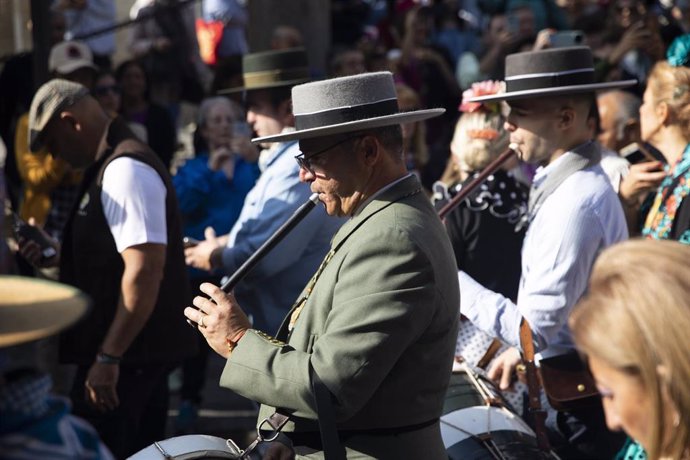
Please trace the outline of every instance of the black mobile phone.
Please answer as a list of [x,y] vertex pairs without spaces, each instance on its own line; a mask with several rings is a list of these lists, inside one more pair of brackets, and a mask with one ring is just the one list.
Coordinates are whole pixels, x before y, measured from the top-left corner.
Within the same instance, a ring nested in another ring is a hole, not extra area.
[[663,156],[656,153],[654,148],[650,144],[633,142],[624,147],[620,150],[620,155],[632,164],[653,161],[663,161]]
[[13,222],[12,225],[16,240],[30,240],[36,242],[39,246],[41,248],[42,260],[48,260],[57,255],[57,251],[53,245],[38,228],[29,224],[19,217],[16,213],[12,213]]
[[184,237],[183,240],[183,244],[184,248],[188,248],[193,247],[199,244],[201,242],[200,241],[191,237]]
[[583,45],[584,39],[584,33],[579,30],[565,30],[563,31],[558,31],[551,35],[549,42],[551,47],[554,48],[566,47]]

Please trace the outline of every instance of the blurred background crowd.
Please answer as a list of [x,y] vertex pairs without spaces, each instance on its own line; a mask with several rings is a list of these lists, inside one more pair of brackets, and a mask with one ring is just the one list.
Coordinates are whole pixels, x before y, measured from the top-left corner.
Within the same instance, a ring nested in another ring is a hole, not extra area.
[[[690,209],[667,200],[686,196],[688,130],[685,109],[690,99],[690,70],[682,66],[687,60],[687,50],[666,56],[673,39],[690,32],[690,0],[275,0],[62,0],[26,2],[0,0],[0,15],[14,20],[14,38],[6,39],[0,63],[0,166],[5,165],[0,190],[8,218],[13,211],[20,219],[37,224],[58,240],[76,195],[82,173],[46,152],[30,152],[27,137],[27,112],[36,87],[53,76],[84,84],[110,115],[123,117],[135,133],[161,158],[173,177],[187,236],[204,240],[204,229],[210,225],[219,235],[228,233],[239,216],[245,197],[261,174],[259,150],[248,142],[254,135],[252,123],[248,123],[242,92],[219,95],[223,90],[242,86],[242,56],[250,52],[304,47],[307,51],[313,80],[388,69],[395,76],[401,111],[445,107],[444,116],[402,127],[407,167],[418,175],[431,198],[442,203],[507,147],[509,138],[503,128],[504,106],[476,108],[462,103],[464,96],[499,92],[506,54],[559,46],[582,45],[591,47],[598,81],[636,79],[638,84],[628,90],[601,93],[591,112],[592,134],[605,148],[602,164],[625,207],[631,234],[690,242]],[[482,283],[514,299],[520,274],[520,250],[525,229],[518,224],[526,210],[527,191],[535,168],[515,161],[491,178],[447,224],[460,268]],[[38,271],[17,255],[11,242],[0,245],[1,272],[55,278],[54,272]],[[194,187],[208,172],[217,173],[202,197]],[[506,261],[502,277],[496,276],[489,252]],[[648,107],[661,100],[669,101],[667,118]],[[197,383],[187,399],[198,406],[201,383]],[[189,271],[195,283],[211,278],[207,273]],[[190,429],[190,420],[178,420],[178,433]],[[657,64],[674,58],[685,59],[680,65]],[[5,235],[11,235],[12,218],[6,219]],[[489,209],[482,221],[470,217]],[[16,54],[29,33],[32,41]],[[30,15],[33,28],[23,29]]]

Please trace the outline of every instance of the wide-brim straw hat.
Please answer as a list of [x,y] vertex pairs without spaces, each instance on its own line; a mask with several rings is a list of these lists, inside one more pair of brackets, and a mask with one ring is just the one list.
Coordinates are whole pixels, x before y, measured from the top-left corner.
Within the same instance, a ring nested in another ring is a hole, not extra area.
[[90,306],[90,298],[80,290],[60,283],[39,279],[15,276],[0,276],[0,337],[0,347],[7,347],[48,337],[68,327],[74,323],[86,313]]
[[565,95],[591,92],[628,87],[637,84],[635,79],[607,82],[595,82],[595,72],[592,54],[589,47],[581,46],[548,49],[536,51],[517,53],[506,56],[505,65],[505,80],[506,88],[504,93],[471,98],[468,102],[481,102],[503,100],[507,101],[528,98]]
[[217,94],[229,94],[238,92],[292,86],[310,81],[310,72],[306,50],[302,48],[293,48],[282,50],[273,50],[243,55],[242,62],[243,86],[219,90]]
[[400,112],[393,77],[390,72],[374,72],[325,80],[294,86],[292,90],[292,100],[296,131],[252,139],[253,143],[270,142],[278,142],[332,135],[419,121],[438,116],[446,111],[442,108],[437,108],[404,112]]

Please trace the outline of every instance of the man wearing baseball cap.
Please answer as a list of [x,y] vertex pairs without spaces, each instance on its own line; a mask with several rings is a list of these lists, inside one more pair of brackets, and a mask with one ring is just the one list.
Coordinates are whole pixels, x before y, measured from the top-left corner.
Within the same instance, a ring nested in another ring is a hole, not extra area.
[[193,332],[180,318],[188,285],[184,261],[179,207],[168,171],[156,155],[131,132],[123,120],[110,118],[83,85],[55,78],[39,88],[31,104],[28,135],[32,151],[45,145],[54,156],[64,159],[75,168],[85,168],[84,177],[79,189],[77,203],[68,219],[58,256],[47,261],[41,260],[37,244],[20,240],[22,254],[36,265],[59,264],[61,281],[81,289],[94,299],[94,307],[82,322],[62,335],[59,349],[61,362],[78,365],[71,395],[75,412],[92,423],[116,457],[123,458],[163,437],[168,408],[167,375],[184,358],[194,353],[196,348]]
[[[26,135],[28,128],[28,112],[20,117],[17,126],[15,148],[16,162],[23,184],[23,196],[18,213],[25,221],[33,218],[36,224],[43,227],[51,236],[59,240],[69,212],[76,197],[77,189],[82,177],[81,172],[74,170],[62,159],[53,157],[46,149],[30,151]],[[92,52],[84,43],[77,41],[67,41],[56,44],[51,48],[48,67],[53,77],[66,79],[84,85],[87,89],[92,87],[97,70],[93,62]]]

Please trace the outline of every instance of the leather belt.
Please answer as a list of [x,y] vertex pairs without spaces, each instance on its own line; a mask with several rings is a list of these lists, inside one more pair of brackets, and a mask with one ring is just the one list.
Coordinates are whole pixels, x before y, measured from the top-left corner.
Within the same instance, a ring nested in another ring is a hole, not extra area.
[[[358,435],[377,436],[388,436],[401,434],[420,430],[439,422],[439,418],[435,418],[418,424],[408,425],[399,427],[344,430],[338,430],[339,438],[343,441],[350,437]],[[322,443],[319,431],[291,432],[287,432],[283,431],[282,433],[290,438],[295,446],[304,446],[318,450],[322,450]]]

